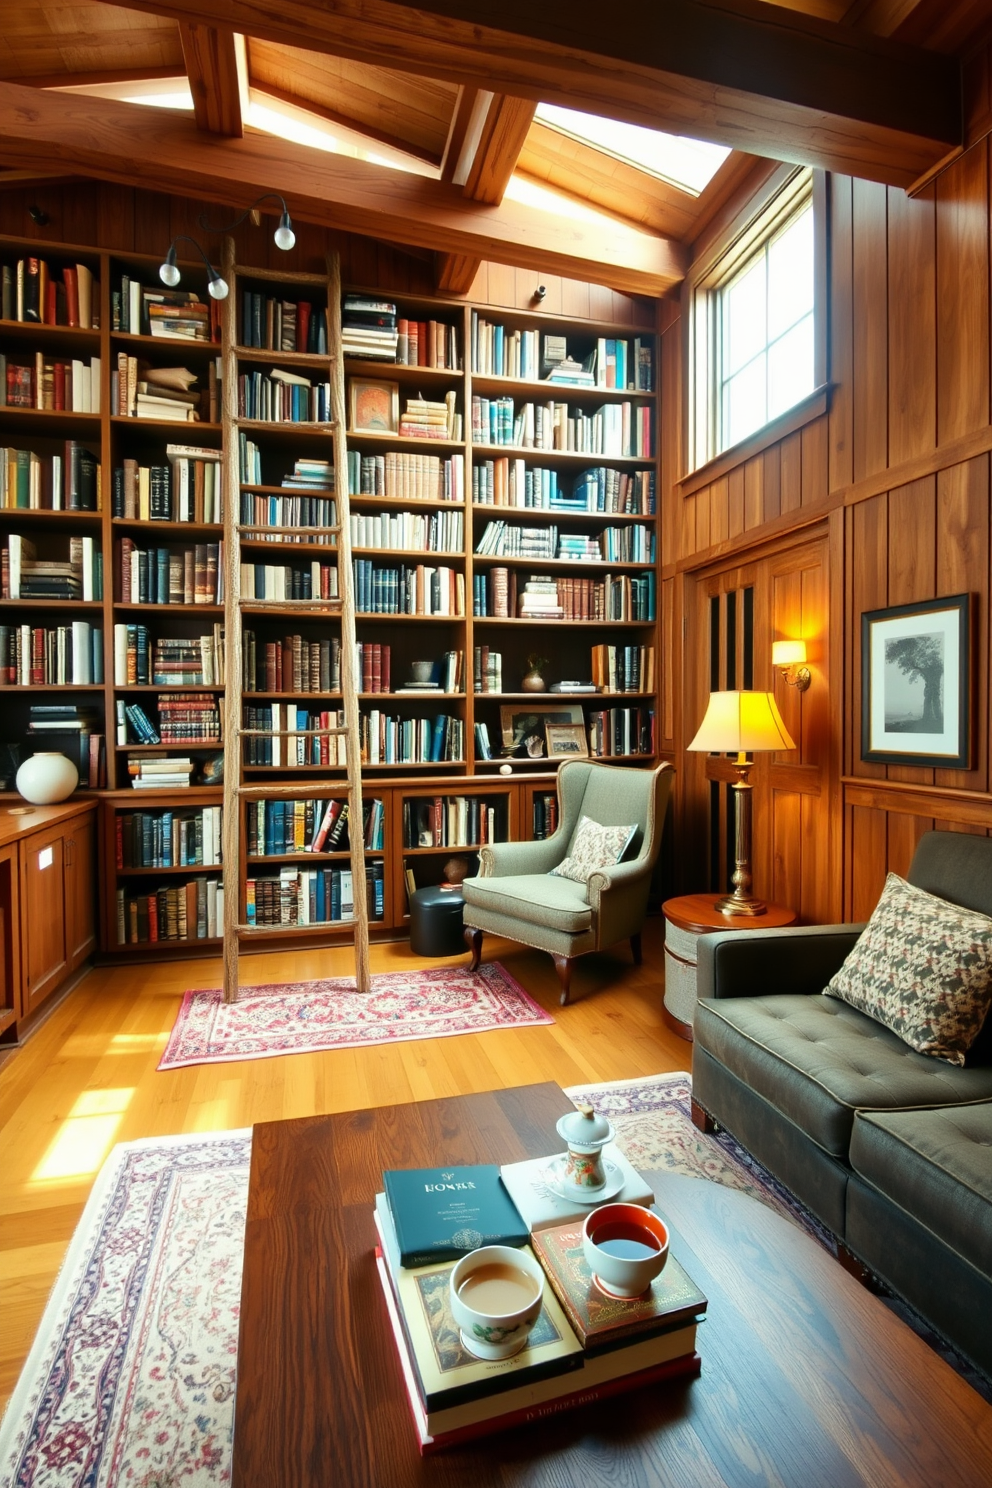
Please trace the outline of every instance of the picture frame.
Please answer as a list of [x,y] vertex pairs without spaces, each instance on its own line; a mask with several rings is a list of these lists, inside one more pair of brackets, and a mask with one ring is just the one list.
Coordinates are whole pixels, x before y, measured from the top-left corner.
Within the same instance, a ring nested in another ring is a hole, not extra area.
[[349,380],[349,430],[354,433],[397,433],[399,425],[399,383],[354,377]]
[[581,705],[553,705],[537,703],[528,704],[500,705],[500,717],[503,755],[518,758],[545,758],[547,745],[545,731],[546,725],[565,726],[585,726]]
[[589,758],[588,738],[585,724],[565,724],[545,723],[545,730],[548,758]]
[[970,677],[971,595],[962,594],[862,613],[862,759],[867,762],[968,769],[971,761]]

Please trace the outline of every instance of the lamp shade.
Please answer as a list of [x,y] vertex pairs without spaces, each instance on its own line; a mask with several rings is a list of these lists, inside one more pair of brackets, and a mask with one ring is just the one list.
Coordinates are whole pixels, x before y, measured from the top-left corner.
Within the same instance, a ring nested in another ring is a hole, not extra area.
[[705,716],[694,739],[687,747],[690,751],[719,753],[790,750],[796,747],[785,726],[773,695],[769,692],[740,690],[711,692]]
[[802,640],[782,640],[773,642],[772,649],[772,664],[776,667],[790,667],[806,664],[806,642]]

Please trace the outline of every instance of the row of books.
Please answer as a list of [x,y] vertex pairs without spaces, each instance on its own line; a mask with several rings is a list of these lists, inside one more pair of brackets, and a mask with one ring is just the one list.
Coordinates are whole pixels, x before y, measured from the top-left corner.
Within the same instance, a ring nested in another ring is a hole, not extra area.
[[240,566],[240,595],[244,600],[288,601],[323,601],[336,599],[339,593],[337,563],[312,562],[287,565],[242,562]]
[[654,471],[623,472],[607,467],[592,468],[571,479],[552,470],[529,466],[524,459],[505,457],[472,462],[472,499],[475,504],[541,510],[624,514],[649,516],[655,513]]
[[616,757],[632,755],[653,755],[655,751],[655,715],[653,707],[619,707],[606,710],[590,712],[587,719],[590,755],[599,758]]
[[397,339],[395,362],[400,365],[421,366],[445,370],[462,371],[458,342],[457,326],[436,320],[420,321],[398,315],[396,322]]
[[339,729],[345,725],[344,713],[339,710],[310,711],[296,703],[274,703],[244,706],[244,729],[259,730],[263,736],[246,737],[244,741],[244,765],[284,768],[308,764],[342,768],[347,764],[346,741],[343,736],[319,731]]
[[98,541],[90,536],[48,539],[40,555],[34,542],[19,534],[10,533],[0,556],[0,597],[8,599],[60,601],[71,600],[100,601],[103,596],[103,556]]
[[112,513],[115,518],[129,520],[187,522],[218,524],[223,520],[223,470],[220,450],[171,444],[166,446],[166,462],[146,466],[133,458],[125,458],[113,472]]
[[508,839],[505,802],[491,803],[485,797],[458,795],[457,796],[407,797],[403,799],[402,816],[403,846],[407,848],[448,847],[469,847]]
[[487,646],[474,646],[473,661],[473,685],[476,694],[491,693],[502,693],[502,653]]
[[[280,640],[260,640],[255,630],[245,629],[242,641],[243,663],[243,691],[248,692],[312,692],[331,693],[340,691],[340,640],[337,636],[312,641],[298,634],[286,635]],[[378,648],[385,656],[384,665],[388,676],[389,650],[387,646]]]
[[552,836],[558,827],[560,813],[557,792],[536,792],[532,799],[532,836],[534,840],[543,840]]
[[155,366],[121,351],[117,357],[117,366],[111,377],[111,408],[116,415],[149,419],[164,419],[177,422],[218,421],[220,416],[221,390],[221,358],[210,360],[206,387],[198,387],[199,376],[187,368],[172,366]]
[[[350,921],[354,917],[353,876],[351,869],[329,867],[311,869],[286,866],[275,876],[246,878],[246,924],[265,927],[317,925]],[[381,858],[367,863],[365,870],[369,920],[380,921],[384,918],[384,867]]]
[[351,515],[351,543],[355,547],[433,552],[462,552],[464,548],[464,515],[462,510],[452,511],[437,511],[425,514],[408,511],[372,513],[356,513]]
[[331,391],[329,382],[315,382],[301,374],[278,368],[267,371],[254,368],[239,373],[237,381],[237,399],[238,417],[255,421],[281,423],[330,422],[333,416],[331,410]]
[[480,445],[493,445],[649,459],[653,453],[651,408],[626,402],[606,405],[592,413],[557,402],[538,404],[527,402],[517,408],[512,396],[492,399],[479,395],[472,395],[472,441]]
[[183,548],[141,548],[129,538],[122,538],[118,544],[118,591],[121,604],[194,605],[223,603],[223,543],[199,544]]
[[[350,847],[348,802],[341,799],[307,799],[285,800],[265,799],[247,803],[245,813],[245,843],[249,856],[282,856],[296,854],[347,851]],[[382,851],[384,843],[384,805],[381,798],[363,802],[363,841],[369,851]]]
[[488,523],[475,547],[475,553],[480,556],[527,557],[577,562],[634,562],[649,563],[654,561],[654,535],[652,529],[636,524],[623,527],[607,527],[598,535],[561,533],[556,524],[547,523],[537,527],[529,527],[500,520]]
[[33,705],[29,707],[27,733],[31,740],[45,750],[55,749],[63,753],[76,764],[81,785],[90,788],[104,788],[106,784],[106,752],[102,709],[69,703]]
[[361,614],[391,614],[461,616],[465,611],[465,575],[445,566],[412,565],[382,566],[369,559],[355,558],[353,562],[355,608]]
[[464,762],[464,720],[448,715],[430,717],[400,718],[374,709],[362,713],[358,724],[362,765]]
[[63,454],[41,454],[29,448],[0,447],[0,505],[6,509],[96,512],[101,508],[101,470],[98,458],[77,440],[65,442]]
[[655,620],[656,584],[654,570],[638,576],[608,574],[601,580],[533,575],[519,586],[516,571],[494,566],[488,573],[482,572],[473,574],[473,614],[477,617],[508,618],[516,617],[555,620],[598,620],[628,622],[646,622]]
[[249,348],[327,355],[327,328],[326,309],[305,300],[295,301],[246,289],[242,292],[240,336],[240,345]]
[[408,452],[391,451],[383,455],[365,455],[351,448],[348,453],[349,493],[356,496],[380,496],[390,499],[464,502],[464,457],[458,453],[445,458]]
[[89,267],[83,263],[65,264],[61,269],[49,265],[47,260],[32,256],[0,265],[0,317],[5,320],[94,329],[99,329],[100,286]]
[[240,498],[240,518],[242,526],[260,531],[251,535],[276,543],[314,543],[336,546],[335,535],[309,531],[299,534],[280,532],[266,533],[263,529],[296,527],[305,528],[335,527],[337,522],[336,505],[333,497],[310,494],[288,494],[284,496],[258,493],[242,490]]
[[0,407],[67,412],[96,415],[100,413],[101,362],[99,357],[48,360],[40,350],[30,361],[11,360],[5,353],[0,353]]
[[452,390],[446,393],[444,401],[426,399],[421,396],[407,399],[406,406],[400,418],[398,433],[404,437],[431,439],[461,440],[463,436],[462,416],[456,410],[456,393]]
[[655,688],[655,649],[653,645],[616,645],[598,644],[591,647],[591,672],[592,680],[598,690],[611,693],[638,692],[653,692]]
[[473,310],[471,320],[471,370],[478,375],[503,376],[519,380],[567,380],[575,385],[649,393],[654,390],[654,363],[652,339],[640,337],[629,339],[597,337],[589,349],[569,357],[566,336],[532,329],[510,328],[498,323],[490,323]]
[[194,692],[188,693],[160,694],[155,703],[158,720],[157,728],[150,720],[143,706],[116,699],[116,742],[120,747],[130,743],[154,745],[161,744],[200,745],[218,743],[222,736],[222,722],[217,698],[213,693]]
[[47,628],[27,625],[0,625],[0,681],[6,685],[28,686],[77,685],[100,685],[104,678],[103,629],[86,621],[76,621],[70,625]]
[[157,888],[146,893],[135,893],[122,886],[116,892],[116,924],[118,945],[195,941],[218,938],[223,932],[223,883],[217,879],[198,877],[185,882]]
[[149,287],[125,273],[111,292],[111,311],[112,327],[115,332],[155,336],[165,339],[215,341],[221,340],[221,315],[219,303],[209,296],[204,302],[196,292],[180,287],[170,289],[161,284]]
[[224,644],[223,627],[217,623],[210,633],[192,637],[156,638],[153,646],[148,628],[141,623],[120,623],[114,625],[114,682],[117,687],[139,685],[224,686]]
[[222,856],[222,807],[218,805],[189,810],[162,809],[115,813],[115,862],[119,872],[131,869],[220,866]]

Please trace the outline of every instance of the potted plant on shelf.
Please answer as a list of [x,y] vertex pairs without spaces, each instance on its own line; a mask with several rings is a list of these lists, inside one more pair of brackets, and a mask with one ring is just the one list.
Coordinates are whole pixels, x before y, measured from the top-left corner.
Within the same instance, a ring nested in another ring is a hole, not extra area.
[[532,652],[527,659],[527,671],[521,681],[521,691],[535,693],[547,691],[547,684],[543,676],[543,670],[549,663],[548,659]]

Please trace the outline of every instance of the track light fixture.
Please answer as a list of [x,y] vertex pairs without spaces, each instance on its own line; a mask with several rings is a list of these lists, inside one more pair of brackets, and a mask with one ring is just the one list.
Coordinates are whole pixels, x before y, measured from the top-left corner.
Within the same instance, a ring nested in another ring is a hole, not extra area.
[[195,239],[185,234],[179,234],[170,244],[166,257],[159,270],[159,278],[168,288],[174,288],[180,284],[181,276],[177,261],[176,244],[182,241],[190,242],[202,259],[207,269],[208,285],[208,292],[215,300],[221,300],[227,297],[229,290],[228,284],[210,262],[203,249]]
[[222,225],[209,225],[205,214],[199,218],[199,224],[206,232],[229,232],[236,228],[250,216],[257,226],[260,219],[256,209],[260,203],[270,199],[281,203],[282,210],[278,225],[274,233],[275,246],[284,251],[288,251],[294,247],[296,238],[291,219],[285,200],[279,193],[264,193],[233,221]]

